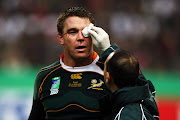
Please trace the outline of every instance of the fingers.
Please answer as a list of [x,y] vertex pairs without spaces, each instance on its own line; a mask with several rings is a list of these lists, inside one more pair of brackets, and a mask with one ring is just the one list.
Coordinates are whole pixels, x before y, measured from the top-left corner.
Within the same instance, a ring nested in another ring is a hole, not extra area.
[[100,49],[100,51],[104,51],[106,49],[110,46],[109,37],[109,35],[101,28],[100,27],[92,26],[89,30],[88,28],[88,32],[91,37],[93,41],[93,43],[96,47]]
[[90,36],[94,36],[97,40],[99,37],[106,36],[107,36],[107,34],[102,28],[93,26],[92,28],[87,31],[92,35]]
[[94,31],[98,34],[106,34],[106,33],[103,29],[99,27],[94,26],[90,29]]
[[96,32],[90,29],[88,31],[91,35],[92,37],[97,39],[99,36]]

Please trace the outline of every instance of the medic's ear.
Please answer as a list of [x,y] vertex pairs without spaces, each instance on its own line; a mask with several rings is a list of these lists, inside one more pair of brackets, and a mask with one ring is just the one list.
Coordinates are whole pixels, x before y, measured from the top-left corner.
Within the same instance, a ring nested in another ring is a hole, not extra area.
[[63,34],[58,33],[57,36],[57,38],[60,44],[63,45],[64,45],[64,39],[62,35]]
[[106,74],[106,80],[105,81],[107,84],[110,83],[110,75],[108,71]]

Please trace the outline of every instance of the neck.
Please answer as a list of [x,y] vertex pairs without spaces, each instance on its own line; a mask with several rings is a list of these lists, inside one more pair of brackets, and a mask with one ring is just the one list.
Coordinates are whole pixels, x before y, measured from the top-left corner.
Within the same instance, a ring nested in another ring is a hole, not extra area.
[[72,59],[73,60],[69,60],[65,58],[64,59],[64,64],[68,66],[74,67],[78,67],[87,65],[91,64],[93,60],[89,58],[82,58],[78,60],[79,59],[74,60]]
[[110,87],[110,91],[113,92],[117,90],[119,88],[114,84]]
[[62,61],[63,61],[65,65],[72,67],[79,67],[88,65],[92,63],[93,61],[93,55],[94,54],[90,55],[87,57],[74,59],[70,59],[68,56],[67,58],[65,54],[63,58],[62,57]]

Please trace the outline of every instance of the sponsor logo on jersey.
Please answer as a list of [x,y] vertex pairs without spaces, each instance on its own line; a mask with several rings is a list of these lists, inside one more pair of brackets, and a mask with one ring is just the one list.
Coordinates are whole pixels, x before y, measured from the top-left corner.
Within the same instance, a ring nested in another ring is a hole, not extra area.
[[75,74],[71,74],[71,76],[70,76],[73,81],[71,82],[73,83],[69,83],[68,87],[81,87],[82,85],[83,84],[79,82],[81,81],[76,81],[82,79],[82,73],[73,73]]
[[86,89],[94,89],[99,90],[103,90],[103,88],[101,88],[102,84],[104,84],[104,82],[103,81],[99,79],[101,81],[99,82],[98,83],[96,79],[92,79],[91,82],[91,86]]
[[58,93],[59,92],[60,78],[61,77],[55,77],[53,78],[52,79],[52,83],[50,91],[51,91],[50,95],[53,95]]
[[82,75],[81,77],[82,73],[74,73],[76,74],[71,74],[71,79],[74,79],[72,80],[77,79],[82,79]]
[[81,87],[82,85],[82,83],[80,83],[77,81],[73,81],[73,83],[69,83],[68,87]]

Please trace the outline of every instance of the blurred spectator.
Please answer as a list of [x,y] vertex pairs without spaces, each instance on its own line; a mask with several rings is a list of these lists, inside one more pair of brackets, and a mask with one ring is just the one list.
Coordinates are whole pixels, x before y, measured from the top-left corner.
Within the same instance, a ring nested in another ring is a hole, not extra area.
[[113,13],[110,19],[110,27],[111,35],[116,36],[121,40],[131,39],[134,40],[142,40],[144,38],[154,38],[157,34],[159,31],[159,24],[157,20],[151,17],[146,18],[137,14],[129,14],[120,12],[118,13]]
[[33,66],[38,65],[46,65],[58,59],[63,50],[56,39],[56,19],[60,11],[71,6],[82,6],[93,11],[97,20],[97,26],[101,26],[109,33],[112,43],[117,43],[120,48],[129,50],[135,53],[139,60],[141,68],[169,69],[180,69],[180,65],[178,65],[180,58],[180,41],[179,43],[180,35],[180,16],[179,18],[180,11],[179,7],[180,3],[178,0],[117,0],[110,1],[106,0],[86,0],[88,1],[80,0],[69,0],[65,1],[61,0],[46,1],[22,0],[1,0],[0,3],[0,55],[0,65],[24,66],[28,64]]

